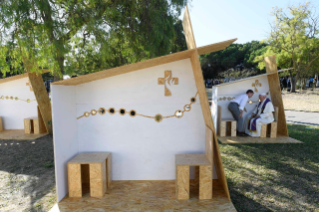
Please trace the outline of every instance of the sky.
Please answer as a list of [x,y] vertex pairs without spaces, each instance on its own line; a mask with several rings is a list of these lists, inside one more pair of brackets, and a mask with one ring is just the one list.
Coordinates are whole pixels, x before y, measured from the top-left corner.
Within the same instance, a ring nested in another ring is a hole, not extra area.
[[[235,38],[239,39],[234,43],[245,43],[254,40],[260,41],[266,38],[270,30],[269,22],[275,19],[270,14],[272,7],[286,8],[289,5],[297,5],[306,1],[301,0],[298,1],[294,0],[193,0],[189,5],[189,9],[197,47],[203,46]],[[313,3],[318,0],[314,0]],[[183,12],[181,18],[183,17]]]

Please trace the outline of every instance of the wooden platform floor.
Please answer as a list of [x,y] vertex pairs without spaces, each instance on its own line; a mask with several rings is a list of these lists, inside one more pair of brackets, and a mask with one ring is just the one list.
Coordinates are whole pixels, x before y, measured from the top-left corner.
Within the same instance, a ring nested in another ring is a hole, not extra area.
[[268,138],[252,137],[248,136],[244,137],[239,137],[241,136],[233,137],[228,136],[224,137],[218,137],[218,139],[221,143],[226,144],[240,144],[257,143],[261,144],[276,143],[304,143],[300,141],[290,137],[284,136],[277,136],[277,138]]
[[88,193],[81,198],[70,197],[66,196],[58,205],[59,210],[54,210],[54,212],[67,212],[71,211],[75,212],[94,211],[153,211],[208,211],[231,212],[235,212],[236,210],[231,202],[227,198],[217,180],[214,180],[214,185],[213,200],[198,200],[198,186],[192,185],[190,191],[191,191],[189,200],[177,200],[175,190],[175,180],[170,181],[112,181],[112,189],[102,198],[91,198]]
[[26,134],[25,135],[24,130],[5,130],[1,132],[0,133],[0,140],[34,140],[44,136],[48,134]]

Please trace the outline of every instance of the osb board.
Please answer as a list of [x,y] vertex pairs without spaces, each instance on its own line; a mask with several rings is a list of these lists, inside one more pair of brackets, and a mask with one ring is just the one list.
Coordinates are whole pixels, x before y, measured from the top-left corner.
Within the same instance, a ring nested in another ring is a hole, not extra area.
[[191,59],[192,66],[196,85],[198,90],[201,107],[206,126],[210,128],[212,130],[213,134],[213,161],[215,165],[217,175],[219,180],[223,187],[224,191],[225,191],[228,198],[230,201],[230,197],[227,182],[224,171],[221,156],[219,150],[216,133],[215,130],[211,112],[208,100],[205,86],[203,82],[204,78],[203,77],[198,55],[197,51],[192,54]]
[[213,160],[212,162],[213,156],[213,134],[212,130],[208,127],[206,125],[205,145],[205,151],[206,157],[212,165]]
[[270,56],[265,58],[266,72],[269,73],[276,73],[267,76],[268,80],[271,98],[272,102],[274,106],[278,107],[278,111],[277,130],[278,134],[284,135],[288,136],[288,131],[287,127],[285,114],[282,97],[278,73],[277,70],[276,60],[275,56]]
[[207,159],[205,154],[178,154],[176,155],[175,156],[175,164],[178,165],[182,165],[182,166],[186,165],[188,166],[211,165],[211,164],[208,159]]
[[71,197],[81,197],[82,195],[82,191],[81,172],[81,165],[79,164],[67,164],[68,176],[68,183],[69,193]]
[[252,137],[248,136],[244,137],[218,137],[218,139],[221,143],[226,144],[240,144],[257,143],[261,144],[274,143],[304,143],[300,141],[290,137],[279,135],[275,138],[271,138],[267,137],[268,138]]
[[102,163],[108,158],[111,153],[107,152],[100,152],[96,153],[81,153],[77,155],[68,162],[69,163],[79,163],[83,164],[96,163]]
[[199,175],[200,173],[199,180],[199,199],[212,199],[213,192],[212,194],[213,183],[212,178],[213,180],[212,171],[212,166],[200,166],[200,170]]
[[[12,76],[4,78],[0,78],[0,84],[3,83],[4,83],[20,79],[27,77],[28,77],[28,73],[23,73],[23,74]],[[42,69],[42,71],[41,69],[42,73],[46,73],[50,71],[46,69]]]
[[176,169],[176,198],[180,200],[183,199],[189,199],[190,193],[190,179],[189,175],[190,171],[189,166],[177,166]]
[[94,211],[160,211],[207,211],[230,212],[235,212],[236,210],[223,191],[222,188],[218,182],[214,180],[213,199],[209,200],[199,200],[199,187],[191,184],[190,189],[190,199],[186,200],[176,200],[175,181],[113,181],[113,186],[112,190],[107,191],[106,195],[102,198],[94,198],[89,196],[89,194],[84,194],[82,198],[70,198],[67,196],[58,203],[59,211],[64,212],[75,211],[79,212]]
[[50,84],[55,85],[77,85],[101,79],[119,75],[129,73],[135,71],[152,67],[172,62],[189,58],[195,50],[186,50],[188,51],[184,51],[160,57],[155,58],[132,64],[119,67],[102,71],[90,74],[77,77],[52,83]]
[[186,40],[186,42],[188,49],[194,49],[196,48],[196,44],[194,35],[192,26],[189,12],[188,7],[186,4],[183,20],[182,24]]
[[5,130],[1,132],[0,133],[0,140],[34,140],[44,136],[48,134],[47,133],[41,134],[25,134],[24,130]]
[[197,48],[199,56],[200,55],[201,55],[210,53],[222,50],[224,49],[237,40],[237,38],[236,38],[234,39],[233,39],[217,43],[201,47]]
[[93,197],[103,197],[104,194],[106,190],[106,176],[106,172],[105,167],[106,169],[105,160],[104,163],[94,163],[89,165],[90,179],[90,195]]
[[52,129],[52,118],[51,103],[43,81],[42,76],[41,74],[31,73],[29,73],[29,79],[36,98],[41,115],[42,116],[45,127],[48,133],[51,133]]

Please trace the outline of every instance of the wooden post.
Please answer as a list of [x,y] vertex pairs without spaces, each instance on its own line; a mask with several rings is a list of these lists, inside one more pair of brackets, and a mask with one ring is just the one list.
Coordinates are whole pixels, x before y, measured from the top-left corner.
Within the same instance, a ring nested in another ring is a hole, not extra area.
[[68,177],[69,193],[69,197],[82,197],[82,191],[81,172],[81,164],[77,163],[79,164],[68,164]]
[[237,133],[237,120],[236,122],[235,120],[231,122],[231,137],[236,137]]
[[[103,177],[106,176],[102,173],[106,173],[105,167],[106,169],[105,162],[104,163],[91,163],[89,167],[90,173],[90,196],[93,197],[103,197],[103,196],[105,192],[105,187],[103,184]],[[106,180],[105,178],[105,182],[106,184]]]
[[189,199],[189,192],[190,188],[189,181],[190,181],[189,174],[189,166],[177,166],[176,169],[177,176],[176,177],[176,186],[177,192],[176,190],[177,198],[178,199]]
[[267,134],[267,125],[266,124],[262,124],[261,128],[260,137],[262,138],[266,138]]
[[24,119],[24,128],[25,134],[31,134],[31,125],[30,127],[31,122],[30,119]]
[[271,125],[271,129],[270,138],[276,138],[277,136],[277,122],[272,122]]
[[220,137],[225,137],[226,135],[226,121],[221,121],[220,124]]
[[44,84],[41,74],[31,73],[29,73],[28,76],[34,92],[39,108],[39,110],[43,118],[44,124],[46,129],[48,133],[52,133],[52,120],[51,103],[45,87]]
[[0,117],[0,132],[4,131],[3,130],[3,126],[2,117]]
[[212,199],[212,187],[213,189],[212,182],[212,166],[200,166],[200,172],[199,189],[199,199]]

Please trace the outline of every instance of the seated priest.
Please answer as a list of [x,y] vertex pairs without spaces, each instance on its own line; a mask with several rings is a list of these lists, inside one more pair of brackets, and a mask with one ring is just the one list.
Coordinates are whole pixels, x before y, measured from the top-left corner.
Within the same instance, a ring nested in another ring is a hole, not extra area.
[[273,122],[274,120],[273,111],[274,113],[274,107],[272,103],[268,97],[267,99],[266,93],[263,93],[259,94],[259,99],[260,101],[256,108],[252,113],[252,114],[246,117],[244,126],[246,126],[245,133],[251,136],[256,137],[260,137],[261,129],[262,124],[268,124]]

